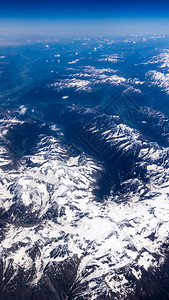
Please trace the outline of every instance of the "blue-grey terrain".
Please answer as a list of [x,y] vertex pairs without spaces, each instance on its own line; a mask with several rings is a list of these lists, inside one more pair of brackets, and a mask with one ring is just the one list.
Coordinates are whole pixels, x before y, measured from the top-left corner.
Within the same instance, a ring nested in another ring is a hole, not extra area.
[[0,229],[0,300],[165,300],[169,299],[169,38],[162,36],[134,37],[83,38],[27,41],[23,44],[0,45]]

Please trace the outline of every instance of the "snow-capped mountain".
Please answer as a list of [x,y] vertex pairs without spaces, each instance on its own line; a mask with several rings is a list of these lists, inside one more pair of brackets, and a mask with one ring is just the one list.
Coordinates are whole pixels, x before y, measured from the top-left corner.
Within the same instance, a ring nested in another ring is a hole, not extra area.
[[[164,287],[169,277],[168,266],[169,194],[168,127],[168,119],[162,114],[149,108],[141,107],[134,120],[135,128],[123,123],[118,116],[113,116],[96,109],[80,107],[74,105],[65,107],[59,106],[54,110],[53,106],[46,111],[42,108],[43,122],[36,121],[30,118],[14,114],[1,114],[0,127],[1,140],[0,149],[0,200],[1,240],[0,251],[1,255],[0,270],[1,281],[0,285],[1,299],[5,300],[36,299],[66,299],[70,300],[95,299],[160,299],[160,290],[157,290],[157,281]],[[156,128],[158,128],[158,135],[152,135]],[[72,142],[68,144],[67,135]],[[61,139],[62,134],[65,138]]]

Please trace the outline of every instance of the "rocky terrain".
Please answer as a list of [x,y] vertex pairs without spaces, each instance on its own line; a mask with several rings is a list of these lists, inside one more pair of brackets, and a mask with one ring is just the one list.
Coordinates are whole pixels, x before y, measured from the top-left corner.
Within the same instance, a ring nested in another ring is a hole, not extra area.
[[125,123],[116,115],[111,115],[99,109],[79,107],[74,105],[65,107],[59,106],[42,109],[43,121],[38,121],[26,115],[24,116],[15,112],[1,112],[0,127],[0,224],[1,228],[0,263],[0,294],[2,300],[33,300],[37,299],[52,300],[114,299],[151,300],[169,299],[168,242],[169,220],[169,181],[168,138],[169,132],[168,119],[164,114],[146,107],[141,107],[133,120]]

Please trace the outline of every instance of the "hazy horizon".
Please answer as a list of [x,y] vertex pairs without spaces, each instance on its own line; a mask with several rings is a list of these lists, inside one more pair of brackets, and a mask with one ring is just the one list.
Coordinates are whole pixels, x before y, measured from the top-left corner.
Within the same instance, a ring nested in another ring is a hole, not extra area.
[[64,36],[82,36],[86,35],[90,36],[127,35],[154,35],[169,34],[169,4],[167,1],[163,0],[159,2],[154,1],[137,1],[137,4],[132,0],[126,2],[123,0],[117,3],[109,0],[103,1],[88,0],[79,2],[75,0],[71,1],[63,0],[60,2],[52,0],[40,2],[39,0],[26,2],[26,1],[15,0],[15,1],[7,0],[1,2],[0,21],[0,32],[1,38],[6,37],[13,39],[16,38],[39,36],[45,37]]

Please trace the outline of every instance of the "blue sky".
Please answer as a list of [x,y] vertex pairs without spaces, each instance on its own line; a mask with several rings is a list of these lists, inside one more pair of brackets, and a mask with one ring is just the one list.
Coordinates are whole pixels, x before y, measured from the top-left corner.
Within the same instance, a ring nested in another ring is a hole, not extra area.
[[31,0],[27,1],[23,0],[0,0],[0,17],[8,17],[31,18],[76,18],[80,17],[87,18],[99,18],[122,17],[169,17],[169,1],[165,0],[158,1],[146,0],[141,1],[135,0],[136,1],[130,0],[126,1],[122,0],[117,1],[111,0],[89,0],[84,1],[82,0],[63,0],[59,1],[55,0]]
[[66,34],[97,33],[106,34],[120,34],[165,34],[169,33],[169,0],[154,1],[150,0],[144,1],[131,0],[127,1],[122,0],[117,1],[103,0],[102,1],[90,0],[83,1],[79,0],[60,0],[62,1],[52,0],[45,1],[41,0],[28,0],[0,0],[0,33],[2,34],[9,33],[15,30],[19,34],[24,33],[35,33],[44,32],[44,34]]

